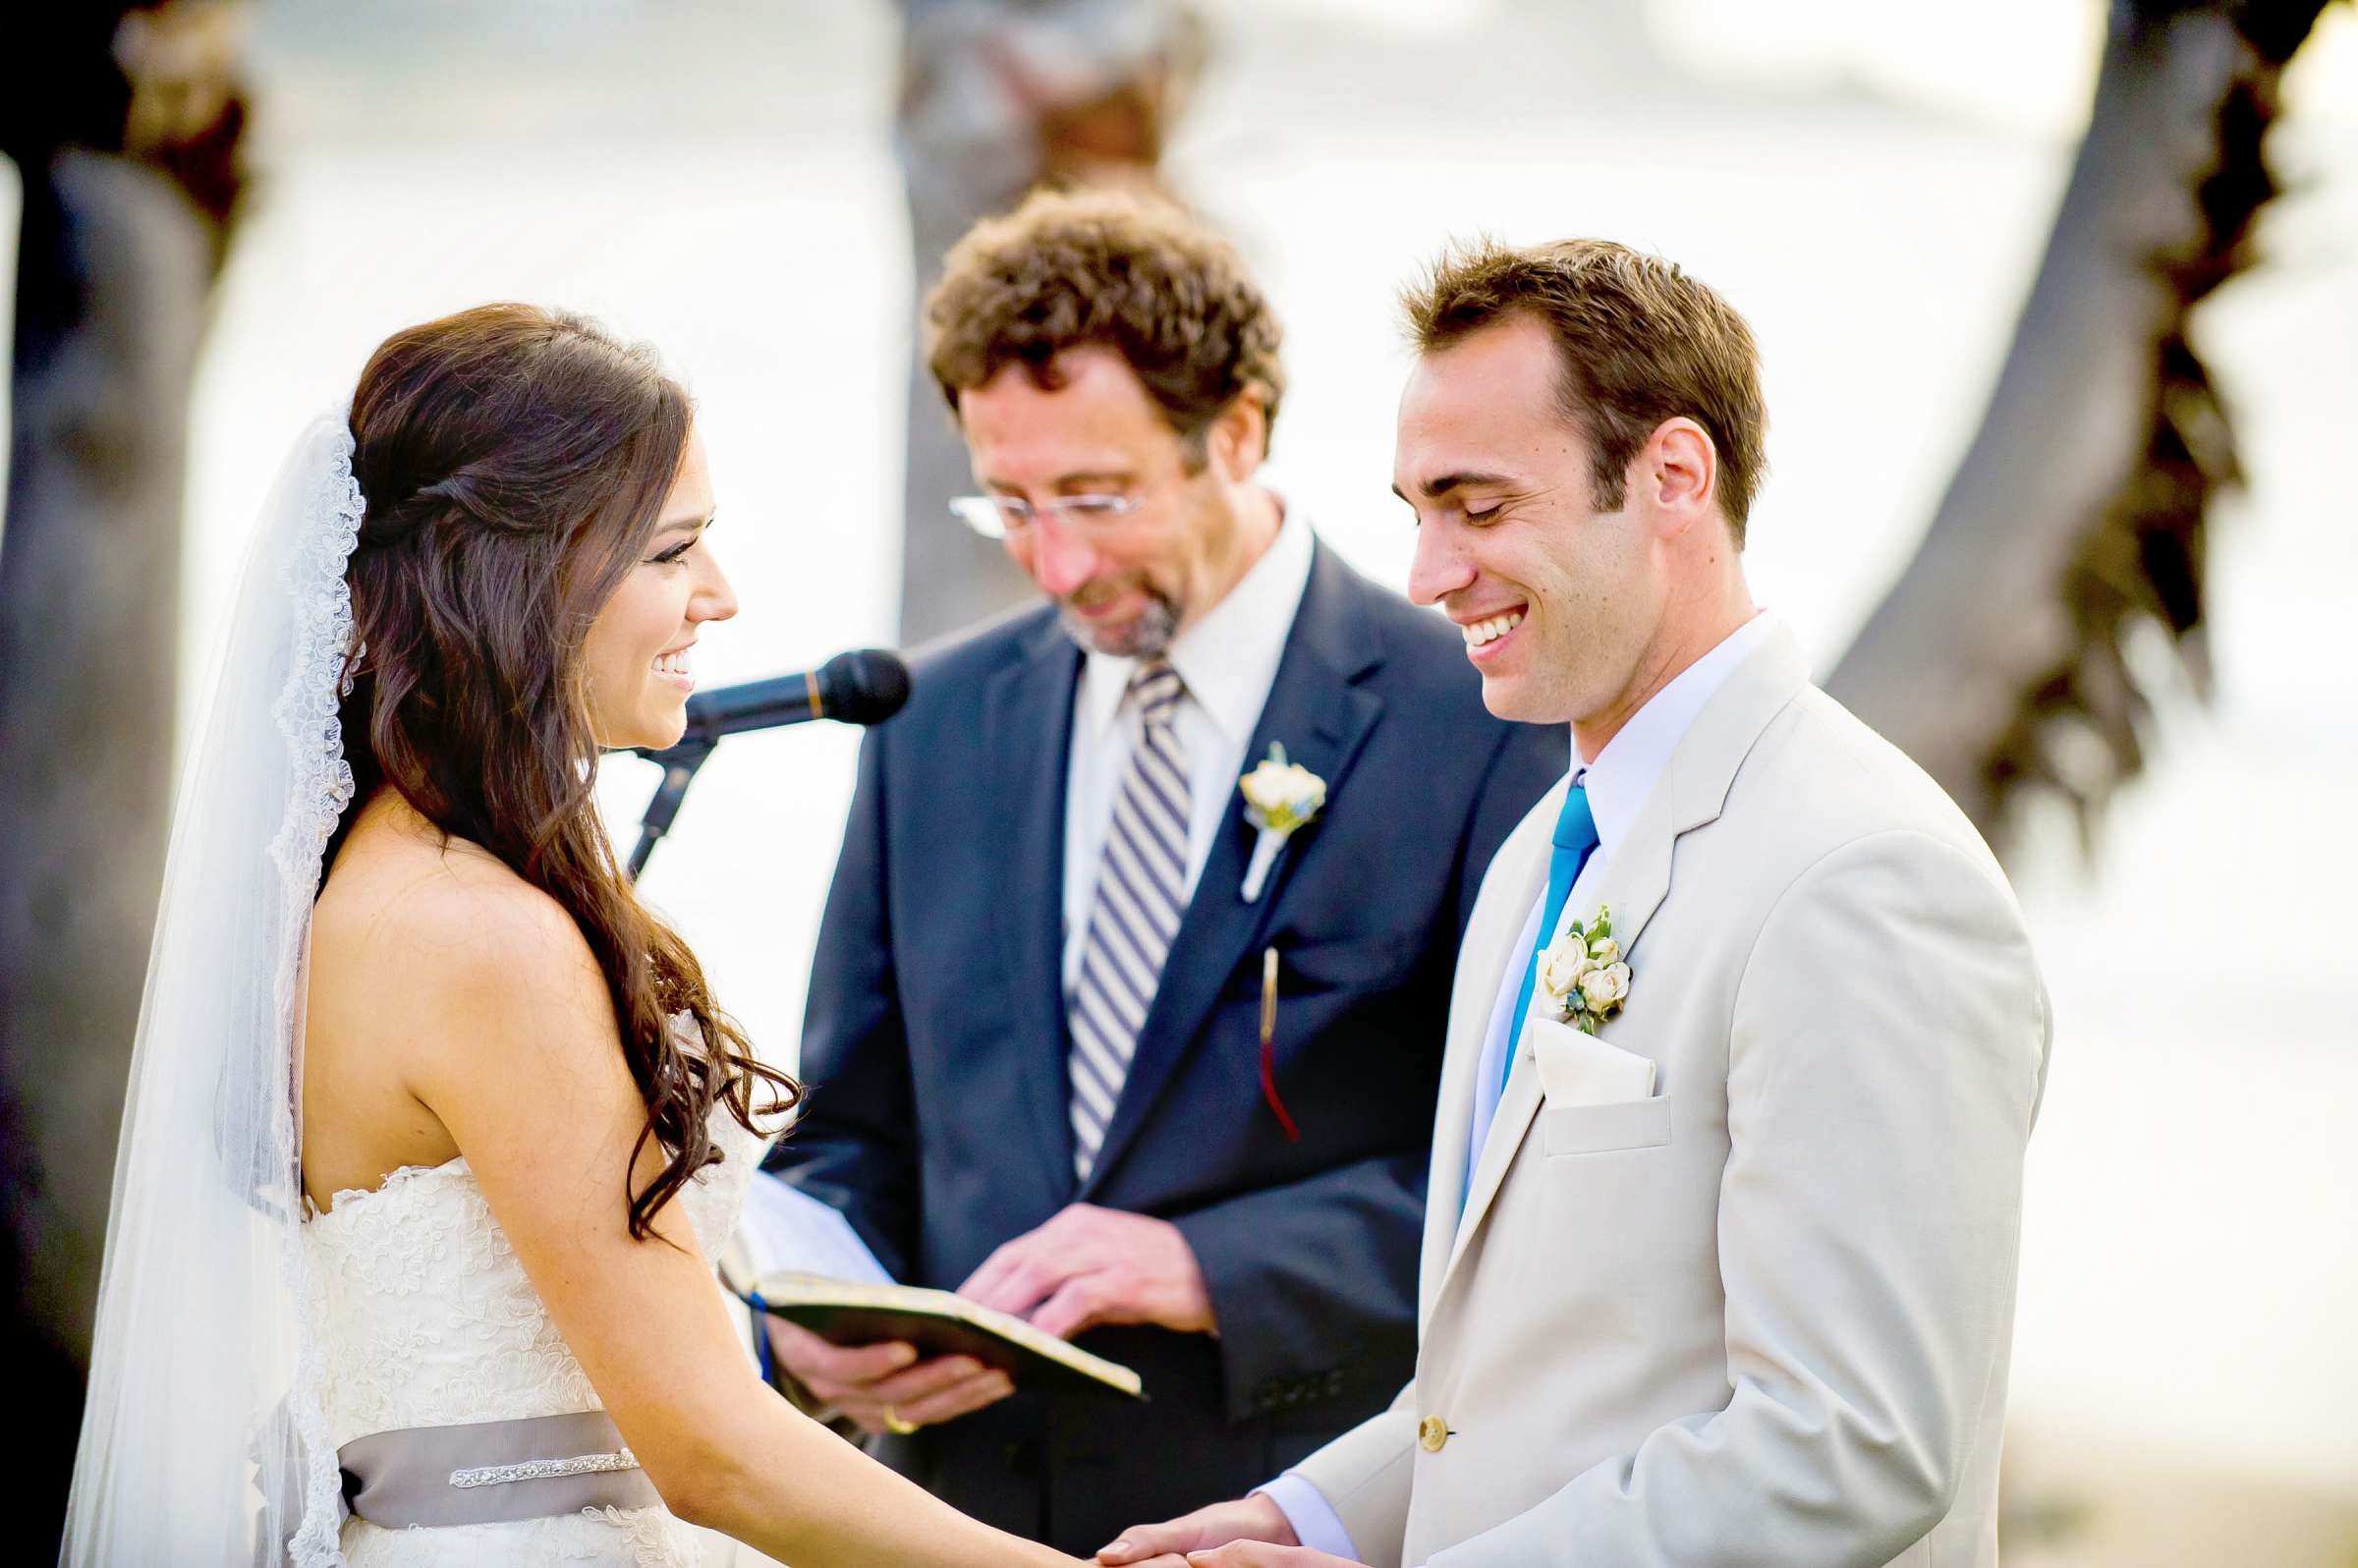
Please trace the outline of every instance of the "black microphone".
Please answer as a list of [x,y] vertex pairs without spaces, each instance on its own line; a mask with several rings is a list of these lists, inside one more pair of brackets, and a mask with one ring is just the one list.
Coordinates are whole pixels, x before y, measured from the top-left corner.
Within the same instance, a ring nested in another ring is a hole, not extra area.
[[840,653],[812,671],[755,681],[692,695],[686,705],[686,726],[681,740],[665,753],[646,748],[633,749],[643,757],[666,761],[671,754],[692,747],[709,748],[726,735],[827,718],[863,726],[880,722],[896,713],[911,694],[911,677],[906,663],[893,651],[870,648]]
[[668,749],[633,748],[637,756],[663,764],[664,777],[643,817],[641,837],[627,865],[633,879],[641,873],[657,840],[668,830],[696,771],[725,735],[826,718],[859,725],[876,724],[896,714],[911,694],[911,676],[905,661],[887,649],[863,649],[837,654],[813,671],[740,684],[691,696],[686,705],[686,727],[680,740]]

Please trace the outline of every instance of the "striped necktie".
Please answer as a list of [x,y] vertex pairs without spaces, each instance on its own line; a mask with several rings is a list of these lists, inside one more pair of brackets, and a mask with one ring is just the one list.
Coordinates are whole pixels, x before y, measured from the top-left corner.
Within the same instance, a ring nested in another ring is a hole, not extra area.
[[1076,1176],[1087,1180],[1103,1140],[1185,907],[1190,800],[1186,760],[1172,722],[1185,688],[1174,668],[1159,658],[1141,662],[1125,695],[1137,707],[1142,728],[1122,778],[1107,830],[1079,974],[1068,1001],[1070,1109]]

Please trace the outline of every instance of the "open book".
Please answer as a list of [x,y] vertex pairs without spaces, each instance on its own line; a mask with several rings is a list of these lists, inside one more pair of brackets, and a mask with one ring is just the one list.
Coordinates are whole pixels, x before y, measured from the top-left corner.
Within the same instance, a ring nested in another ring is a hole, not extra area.
[[838,1345],[902,1341],[916,1346],[922,1356],[964,1355],[1007,1372],[1019,1388],[1046,1392],[1088,1391],[1144,1399],[1143,1380],[1133,1369],[1084,1351],[1009,1314],[997,1312],[948,1291],[895,1284],[838,1212],[775,1179],[758,1176],[737,1238],[720,1261],[721,1282],[733,1293]]

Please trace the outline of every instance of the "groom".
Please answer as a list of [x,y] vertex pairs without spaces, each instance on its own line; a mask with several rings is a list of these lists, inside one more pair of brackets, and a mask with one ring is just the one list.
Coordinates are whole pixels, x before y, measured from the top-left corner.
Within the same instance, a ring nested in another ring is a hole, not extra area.
[[[1444,259],[1409,301],[1420,361],[1399,408],[1395,482],[1421,525],[1411,591],[1462,623],[1492,712],[1573,726],[1572,776],[1541,801],[1493,861],[1467,930],[1452,1001],[1421,1265],[1418,1369],[1393,1405],[1246,1499],[1128,1532],[1101,1555],[1111,1564],[1193,1550],[1192,1563],[1534,1568],[1995,1564],[1998,1459],[2016,1269],[2023,1152],[2043,1087],[2049,1015],[2019,912],[1999,869],[1963,816],[1924,774],[1811,685],[1792,634],[1753,606],[1740,564],[1746,516],[1763,469],[1765,415],[1750,330],[1720,298],[1671,265],[1601,241],[1485,248]],[[1584,967],[1565,932],[1610,921]]]

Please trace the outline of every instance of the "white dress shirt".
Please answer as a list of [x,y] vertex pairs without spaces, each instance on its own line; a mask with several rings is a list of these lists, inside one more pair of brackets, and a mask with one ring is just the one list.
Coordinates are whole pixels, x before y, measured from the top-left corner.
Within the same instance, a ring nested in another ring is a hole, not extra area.
[[[1190,900],[1223,821],[1242,810],[1237,785],[1248,764],[1245,754],[1263,711],[1309,581],[1316,539],[1307,520],[1288,511],[1273,541],[1229,593],[1172,642],[1164,653],[1185,687],[1172,721],[1187,763],[1191,803],[1185,891]],[[1068,993],[1077,981],[1106,835],[1121,779],[1140,733],[1139,715],[1122,700],[1139,660],[1092,650],[1087,654],[1079,684],[1069,746],[1065,823],[1063,979]]]
[[[1607,861],[1643,808],[1683,736],[1725,679],[1768,640],[1778,623],[1762,611],[1670,681],[1623,725],[1594,761],[1583,764],[1575,743],[1571,757],[1572,779],[1585,787],[1600,840],[1570,890],[1550,939],[1590,912]],[[1523,969],[1512,965],[1502,975],[1479,1061],[1467,1169],[1460,1191],[1469,1192],[1503,1092],[1510,1027],[1521,988]],[[1304,1545],[1352,1561],[1359,1560],[1356,1546],[1326,1498],[1306,1479],[1291,1470],[1262,1490],[1279,1504]],[[1535,950],[1546,896],[1544,889],[1527,917],[1514,951],[1527,957]]]
[[[1185,688],[1172,719],[1187,760],[1190,791],[1190,825],[1185,888],[1190,899],[1225,814],[1242,810],[1237,784],[1245,769],[1244,756],[1271,687],[1311,574],[1317,540],[1308,520],[1286,511],[1276,536],[1234,588],[1165,649]],[[1124,711],[1122,700],[1139,660],[1090,651],[1080,677],[1069,748],[1065,826],[1063,981],[1068,995],[1078,979],[1101,856],[1120,780],[1142,728],[1135,709]],[[762,1173],[787,1193],[796,1191],[780,1174]]]

